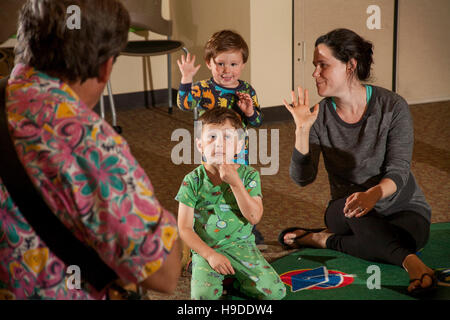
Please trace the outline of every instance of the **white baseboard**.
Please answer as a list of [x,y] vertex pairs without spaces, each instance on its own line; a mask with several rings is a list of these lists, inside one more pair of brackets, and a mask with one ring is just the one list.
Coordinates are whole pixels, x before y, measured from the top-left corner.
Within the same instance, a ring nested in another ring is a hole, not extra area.
[[418,99],[410,100],[405,98],[409,105],[421,104],[438,102],[445,101],[450,101],[450,96],[446,96],[448,97],[433,98],[429,99]]

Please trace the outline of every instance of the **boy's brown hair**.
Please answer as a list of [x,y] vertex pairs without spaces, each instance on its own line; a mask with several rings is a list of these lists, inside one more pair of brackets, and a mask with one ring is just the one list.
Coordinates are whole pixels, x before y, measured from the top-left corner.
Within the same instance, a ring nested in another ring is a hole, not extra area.
[[242,121],[237,113],[231,109],[220,107],[218,108],[214,108],[209,110],[204,113],[199,117],[198,121],[201,121],[202,125],[213,124],[222,124],[229,120],[232,126],[236,129],[243,129]]
[[240,51],[242,55],[244,64],[248,61],[249,51],[248,46],[244,39],[237,33],[233,31],[229,30],[222,30],[214,33],[208,41],[205,46],[205,51],[204,58],[207,63],[209,63],[211,59],[216,57],[221,53],[227,51]]

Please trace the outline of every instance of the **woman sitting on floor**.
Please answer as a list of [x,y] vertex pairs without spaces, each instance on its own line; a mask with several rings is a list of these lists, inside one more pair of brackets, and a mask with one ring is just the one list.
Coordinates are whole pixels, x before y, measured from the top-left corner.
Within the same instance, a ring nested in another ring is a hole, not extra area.
[[295,144],[290,167],[290,175],[297,184],[304,186],[313,182],[316,178],[320,152],[322,152],[331,187],[331,200],[325,213],[326,230],[311,230],[300,228],[289,228],[280,233],[279,242],[288,247],[308,246],[332,249],[364,259],[403,266],[410,276],[409,293],[418,294],[436,287],[436,276],[433,270],[425,265],[415,253],[427,243],[430,228],[431,210],[410,169],[413,147],[413,124],[407,102],[397,94],[377,86],[363,85],[370,75],[373,53],[371,44],[352,31],[345,29],[336,29],[318,38],[315,44],[314,60],[315,70],[313,74],[319,95],[325,98],[310,110],[307,90],[298,89],[298,99],[292,91],[292,104],[283,101],[295,120]]

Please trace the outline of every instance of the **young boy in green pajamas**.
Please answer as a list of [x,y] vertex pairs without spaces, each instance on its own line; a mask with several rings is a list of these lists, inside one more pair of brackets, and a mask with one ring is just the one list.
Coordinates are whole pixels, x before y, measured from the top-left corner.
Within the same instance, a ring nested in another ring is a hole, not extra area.
[[226,108],[215,108],[204,113],[199,119],[201,123],[201,138],[196,141],[197,147],[202,154],[204,163],[185,176],[175,200],[179,201],[178,224],[180,236],[192,251],[191,299],[218,299],[222,296],[223,288],[222,283],[226,275],[234,275],[240,285],[241,292],[254,299],[281,299],[286,295],[285,287],[277,273],[264,258],[256,246],[252,228],[262,218],[263,210],[259,173],[250,166],[234,163],[233,157],[244,145],[243,137],[244,133],[241,121],[235,112]]

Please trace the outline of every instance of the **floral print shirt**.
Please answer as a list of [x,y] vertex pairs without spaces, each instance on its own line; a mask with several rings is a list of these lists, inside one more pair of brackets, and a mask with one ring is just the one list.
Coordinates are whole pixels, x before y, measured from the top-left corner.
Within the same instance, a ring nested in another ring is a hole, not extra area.
[[[54,213],[80,240],[94,248],[101,258],[123,281],[136,283],[142,281],[159,269],[170,251],[178,235],[174,216],[162,207],[156,198],[150,180],[132,155],[127,142],[102,119],[84,104],[66,83],[23,64],[17,64],[9,80],[6,92],[6,103],[9,127],[17,152],[31,179]],[[96,292],[88,283],[80,289],[68,289],[67,280],[71,275],[63,261],[56,257],[37,235],[13,202],[0,178],[0,299],[105,299],[105,292]]]

